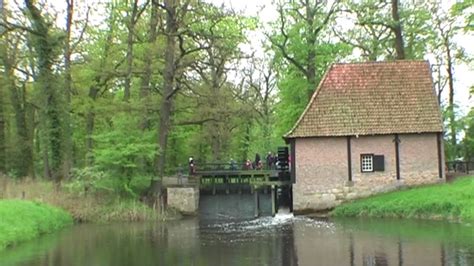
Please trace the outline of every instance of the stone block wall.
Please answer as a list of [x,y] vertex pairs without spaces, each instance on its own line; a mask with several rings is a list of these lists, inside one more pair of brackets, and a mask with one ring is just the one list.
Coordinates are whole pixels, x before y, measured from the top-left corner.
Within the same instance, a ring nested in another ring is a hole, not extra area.
[[[316,210],[321,210],[334,207],[345,201],[364,197],[393,190],[401,187],[441,182],[445,181],[443,172],[443,179],[439,179],[438,166],[437,137],[436,133],[430,134],[406,134],[400,135],[399,153],[400,161],[400,180],[397,180],[394,135],[386,135],[351,137],[351,165],[352,181],[349,181],[347,137],[325,137],[296,139],[295,146],[296,182],[293,186],[293,207],[295,211]],[[385,171],[369,172],[361,172],[361,154],[384,155]]]
[[199,189],[196,187],[167,187],[167,203],[168,207],[171,207],[176,209],[183,214],[188,215],[196,215],[198,211],[199,203]]

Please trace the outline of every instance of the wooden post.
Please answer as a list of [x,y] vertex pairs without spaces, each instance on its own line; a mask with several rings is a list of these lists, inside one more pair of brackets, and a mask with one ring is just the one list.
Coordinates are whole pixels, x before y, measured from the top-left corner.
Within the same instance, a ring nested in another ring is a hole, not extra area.
[[215,195],[216,194],[215,181],[215,176],[210,177],[212,178],[212,194]]
[[228,175],[225,175],[223,181],[224,186],[225,184],[226,190],[226,194],[229,194],[229,184],[232,182],[229,182],[229,178]]
[[276,204],[275,200],[276,202],[275,193],[275,186],[273,185],[271,185],[271,196],[272,212],[272,216],[274,217],[276,213]]
[[254,211],[254,216],[255,218],[259,217],[259,199],[258,190],[255,190],[254,197],[254,205],[255,203],[254,208],[255,206]]

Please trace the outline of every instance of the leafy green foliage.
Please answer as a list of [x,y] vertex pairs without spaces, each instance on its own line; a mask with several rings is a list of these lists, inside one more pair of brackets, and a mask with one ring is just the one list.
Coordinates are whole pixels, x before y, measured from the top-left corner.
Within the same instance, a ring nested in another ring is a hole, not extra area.
[[144,165],[151,163],[156,155],[157,151],[153,132],[145,132],[135,126],[139,123],[138,119],[122,114],[113,117],[111,123],[113,126],[93,137],[97,144],[94,156],[97,169],[108,172],[112,176],[119,178],[123,183],[122,190],[130,193],[129,186],[133,177],[144,173]]
[[113,190],[113,187],[103,186],[103,180],[109,178],[105,172],[95,170],[94,168],[88,167],[84,167],[86,168],[74,169],[71,177],[71,181],[66,184],[66,187],[71,190],[77,192],[81,194],[86,194],[89,192],[95,192],[101,190]]
[[474,109],[471,108],[471,110],[467,116],[463,119],[465,123],[464,135],[464,139],[462,141],[463,151],[464,155],[464,159],[467,161],[473,161],[474,159]]

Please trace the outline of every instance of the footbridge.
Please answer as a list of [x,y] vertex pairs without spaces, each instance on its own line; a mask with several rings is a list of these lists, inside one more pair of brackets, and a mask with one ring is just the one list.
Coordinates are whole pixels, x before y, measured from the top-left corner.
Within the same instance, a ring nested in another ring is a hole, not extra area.
[[[234,217],[240,215],[257,217],[261,215],[275,215],[279,209],[284,209],[292,211],[293,200],[292,189],[295,180],[288,163],[288,153],[287,149],[279,149],[279,154],[277,163],[268,167],[261,167],[261,169],[248,169],[248,165],[238,165],[234,163],[193,163],[189,169],[189,175],[184,176],[186,181],[180,187],[189,191],[173,198],[168,188],[168,204],[178,209],[183,208],[182,197],[192,197],[191,201],[196,201],[195,212],[203,216],[220,216],[225,217],[230,216]],[[172,192],[177,193],[180,188],[173,188]]]

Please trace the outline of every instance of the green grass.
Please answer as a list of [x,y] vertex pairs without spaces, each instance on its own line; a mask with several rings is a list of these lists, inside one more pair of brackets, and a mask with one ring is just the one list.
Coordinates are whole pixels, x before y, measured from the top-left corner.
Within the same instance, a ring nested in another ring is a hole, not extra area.
[[29,201],[13,200],[0,200],[0,250],[4,249],[8,246],[13,245],[19,242],[32,239],[42,234],[56,231],[73,223],[72,217],[68,213],[61,209],[42,204]]
[[455,182],[415,188],[387,193],[364,199],[359,200],[336,207],[331,213],[333,216],[346,217],[366,216],[369,217],[389,217],[412,218],[440,219],[474,221],[474,177],[466,177],[457,179]]

